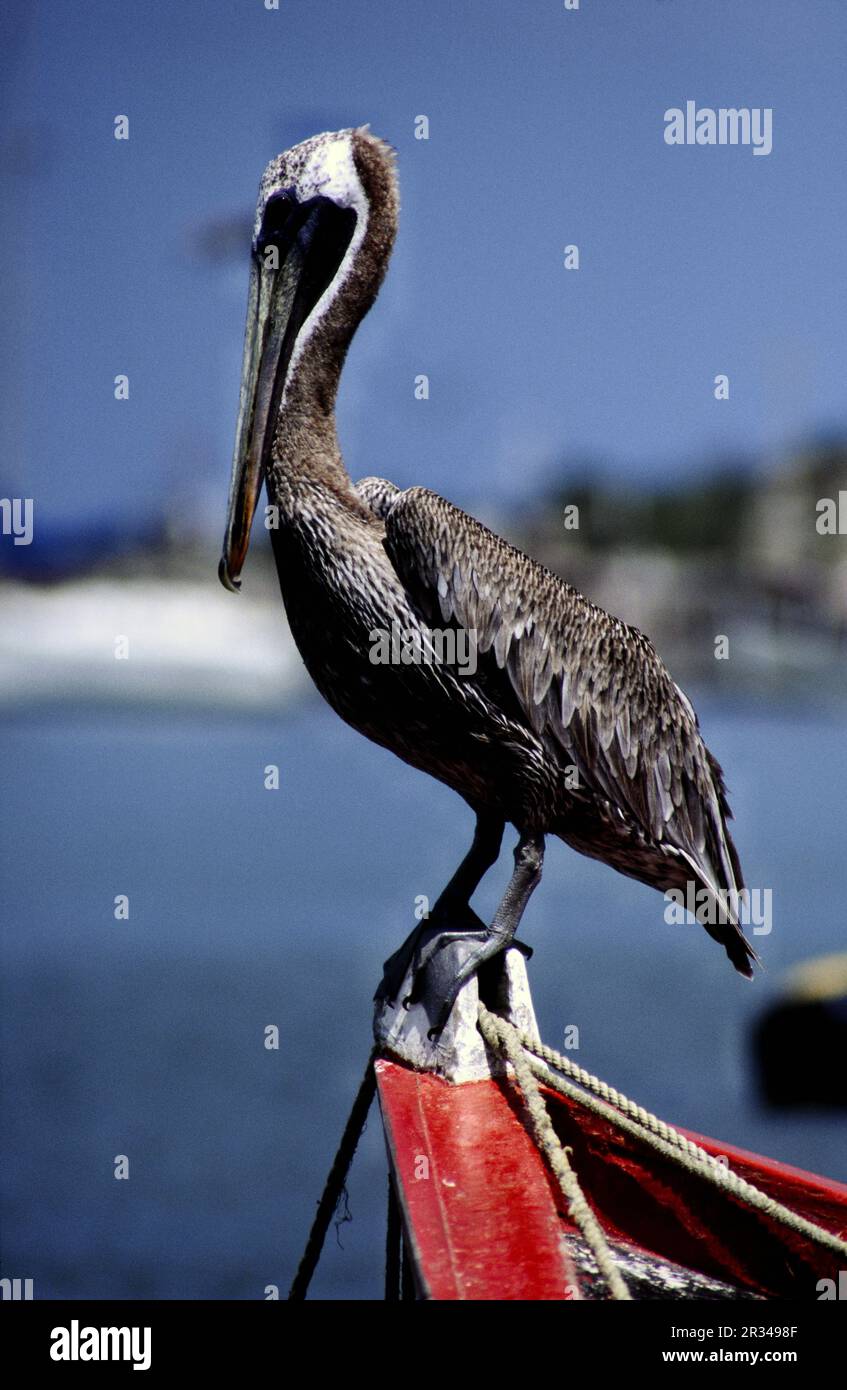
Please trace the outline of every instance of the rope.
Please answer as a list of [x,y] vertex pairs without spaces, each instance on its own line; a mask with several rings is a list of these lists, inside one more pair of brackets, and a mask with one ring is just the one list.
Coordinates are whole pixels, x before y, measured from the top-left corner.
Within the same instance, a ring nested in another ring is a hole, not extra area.
[[304,1300],[320,1256],[328,1228],[345,1187],[347,1176],[369,1113],[376,1086],[374,1062],[378,1051],[374,1048],[368,1058],[367,1064],[322,1194],[306,1246],[288,1295],[290,1301]]
[[[847,1241],[795,1212],[736,1174],[694,1142],[598,1078],[530,1036],[497,1018],[496,1022],[513,1031],[515,1048],[531,1054],[523,1059],[532,1074],[552,1089],[590,1110],[670,1159],[687,1171],[701,1177],[774,1221],[819,1245],[847,1256]],[[480,1005],[480,1020],[484,1012],[488,1019],[496,1018]],[[573,1077],[578,1086],[564,1080],[564,1076]],[[550,1067],[564,1075],[555,1077]]]
[[536,1140],[558,1182],[568,1205],[568,1211],[589,1246],[613,1299],[629,1302],[631,1296],[615,1261],[605,1236],[587,1201],[564,1148],[554,1130],[537,1082],[526,1057],[517,1032],[508,1022],[489,1012],[480,1002],[479,1009],[479,1026],[485,1040],[511,1063],[522,1092],[523,1099]]

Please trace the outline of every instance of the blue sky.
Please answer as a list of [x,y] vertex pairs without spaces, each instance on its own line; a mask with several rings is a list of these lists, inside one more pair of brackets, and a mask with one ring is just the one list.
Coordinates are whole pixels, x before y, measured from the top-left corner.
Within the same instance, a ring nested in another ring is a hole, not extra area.
[[[847,187],[843,154],[847,8],[840,0],[586,0],[572,13],[558,0],[390,0],[282,0],[279,12],[266,12],[262,0],[122,0],[17,0],[0,23],[5,64],[0,229],[9,289],[3,329],[2,494],[34,495],[42,522],[82,527],[96,518],[134,523],[164,508],[201,527],[222,531],[238,389],[248,253],[216,263],[196,250],[208,223],[251,214],[261,169],[277,151],[318,130],[367,122],[398,149],[402,197],[401,231],[389,278],[348,359],[340,401],[340,435],[351,472],[429,484],[477,510],[507,506],[582,459],[636,480],[687,476],[725,456],[750,455],[775,468],[785,450],[816,431],[844,429]],[[772,107],[774,152],[757,158],[749,148],[670,148],[663,141],[663,112],[692,98],[701,106]],[[730,400],[715,402],[711,382],[718,371],[730,374]],[[564,271],[561,251],[570,242],[580,246],[581,270]],[[415,402],[412,382],[419,371],[430,376],[431,400]],[[130,401],[113,400],[113,377],[129,373]],[[112,138],[117,113],[130,116],[130,141]],[[414,140],[414,117],[430,117],[430,141]]]

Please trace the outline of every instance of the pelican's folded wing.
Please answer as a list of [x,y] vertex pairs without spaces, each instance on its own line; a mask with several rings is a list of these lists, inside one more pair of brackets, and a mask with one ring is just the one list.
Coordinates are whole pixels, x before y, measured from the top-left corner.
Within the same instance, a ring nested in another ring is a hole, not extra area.
[[[398,493],[385,505],[385,548],[397,573],[429,624],[457,622],[473,636],[480,658],[487,656],[513,691],[526,723],[563,764],[576,767],[581,785],[639,827],[656,843],[675,848],[709,889],[732,895],[742,888],[740,864],[725,822],[731,817],[721,769],[704,745],[690,701],[673,681],[647,637],[584,599],[576,590],[434,492],[416,487]],[[736,967],[748,975],[752,949],[732,931],[732,947],[724,942]]]

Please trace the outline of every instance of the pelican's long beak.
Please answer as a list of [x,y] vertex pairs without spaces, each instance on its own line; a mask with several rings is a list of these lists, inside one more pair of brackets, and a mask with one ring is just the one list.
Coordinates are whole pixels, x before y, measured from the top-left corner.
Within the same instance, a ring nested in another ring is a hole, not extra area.
[[219,576],[225,587],[236,592],[240,587],[240,577],[249,545],[252,523],[265,475],[294,338],[292,309],[295,302],[303,260],[295,243],[280,269],[269,268],[255,255],[251,268],[247,318],[237,428],[229,497],[227,526]]
[[272,447],[295,341],[313,307],[332,281],[351,242],[356,219],[354,212],[318,195],[302,203],[284,193],[266,207],[260,249],[253,249],[237,431],[229,498],[227,529],[218,575],[226,588],[237,592],[249,544],[251,527]]

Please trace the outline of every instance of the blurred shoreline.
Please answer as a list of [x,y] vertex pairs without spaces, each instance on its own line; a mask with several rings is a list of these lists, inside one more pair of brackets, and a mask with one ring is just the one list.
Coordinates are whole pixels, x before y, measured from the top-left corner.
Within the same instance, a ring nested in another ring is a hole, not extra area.
[[[847,685],[847,558],[836,533],[820,533],[820,514],[827,499],[836,510],[847,474],[847,444],[831,444],[802,452],[768,475],[737,465],[713,469],[704,481],[650,489],[597,480],[598,470],[563,470],[544,496],[519,512],[490,519],[508,538],[604,608],[647,633],[677,681],[729,696],[743,694],[822,702],[842,699]],[[267,534],[257,524],[244,591],[236,599],[217,585],[217,538],[146,520],[135,530],[101,523],[70,533],[40,526],[37,511],[33,545],[16,547],[7,536],[0,550],[0,707],[69,700],[267,711],[303,692],[309,684],[287,628]]]

